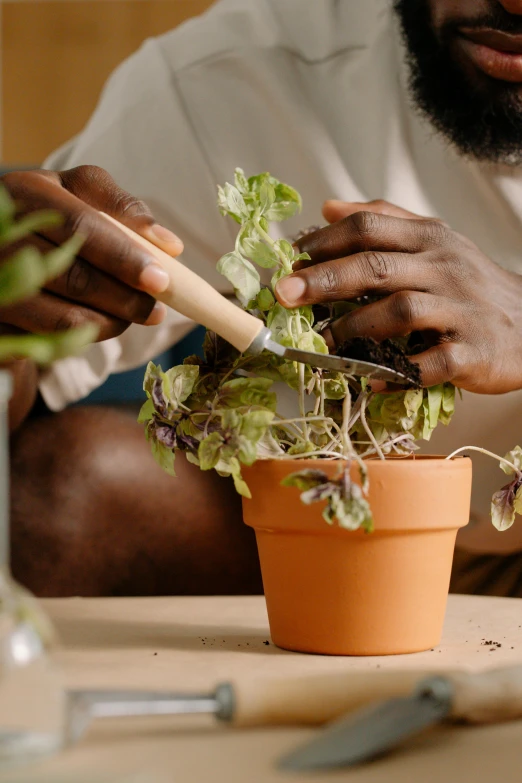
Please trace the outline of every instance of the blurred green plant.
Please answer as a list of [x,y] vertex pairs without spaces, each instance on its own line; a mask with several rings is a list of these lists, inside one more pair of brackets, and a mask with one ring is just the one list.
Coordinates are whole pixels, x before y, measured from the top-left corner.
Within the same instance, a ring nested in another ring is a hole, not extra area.
[[[34,245],[26,245],[18,248],[14,247],[12,255],[8,255],[5,261],[0,261],[0,308],[28,299],[35,294],[49,281],[57,277],[67,270],[84,242],[84,238],[79,234],[75,234],[63,244],[43,255]],[[81,349],[96,338],[98,330],[95,325],[87,325],[80,328],[51,334],[41,334],[0,335],[0,362],[4,363],[18,358],[28,358],[40,365],[45,365]],[[7,250],[32,234],[47,228],[58,226],[64,221],[58,212],[50,210],[40,210],[17,218],[17,206],[5,188],[0,185],[0,252],[5,256]]]

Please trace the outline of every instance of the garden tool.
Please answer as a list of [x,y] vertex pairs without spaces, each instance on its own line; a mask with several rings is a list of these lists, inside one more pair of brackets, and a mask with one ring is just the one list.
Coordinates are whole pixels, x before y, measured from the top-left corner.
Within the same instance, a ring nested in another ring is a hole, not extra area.
[[422,679],[409,695],[383,701],[336,720],[312,740],[283,758],[279,764],[281,769],[300,771],[355,765],[383,755],[408,739],[445,720],[460,721],[477,724],[500,722],[522,718],[522,665],[479,673],[451,672]]
[[396,384],[408,384],[408,379],[402,374],[387,367],[368,362],[327,354],[322,354],[281,345],[272,338],[271,330],[264,325],[263,321],[236,306],[190,269],[124,225],[104,213],[100,213],[136,242],[147,250],[170,276],[170,283],[166,291],[157,295],[157,299],[197,323],[216,333],[242,353],[259,354],[265,350],[285,359],[329,371],[361,376]]

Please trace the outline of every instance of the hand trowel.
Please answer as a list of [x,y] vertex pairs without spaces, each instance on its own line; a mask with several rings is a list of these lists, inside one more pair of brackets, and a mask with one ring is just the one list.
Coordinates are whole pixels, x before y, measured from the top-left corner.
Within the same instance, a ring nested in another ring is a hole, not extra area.
[[444,720],[449,720],[480,724],[500,722],[522,718],[522,667],[518,666],[474,674],[461,672],[437,675],[422,679],[409,695],[398,697],[366,707],[334,721],[315,738],[280,760],[279,768],[291,771],[299,771],[334,768],[354,765],[369,761],[390,751],[402,743]]
[[190,269],[124,225],[105,213],[100,213],[136,242],[147,250],[170,276],[170,283],[166,291],[157,295],[157,299],[197,323],[216,333],[242,353],[259,354],[265,350],[283,358],[329,371],[361,376],[396,384],[408,384],[408,379],[402,374],[381,365],[328,354],[322,354],[283,346],[274,340],[271,332],[261,320],[236,306]]

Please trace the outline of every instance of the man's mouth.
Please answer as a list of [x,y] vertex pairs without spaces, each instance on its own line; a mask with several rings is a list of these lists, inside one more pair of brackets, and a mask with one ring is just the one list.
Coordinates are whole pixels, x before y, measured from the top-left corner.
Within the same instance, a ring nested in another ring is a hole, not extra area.
[[489,28],[478,29],[461,27],[459,31],[460,35],[457,39],[457,44],[461,50],[477,68],[490,77],[498,80],[515,83],[522,83],[522,34],[508,34]]

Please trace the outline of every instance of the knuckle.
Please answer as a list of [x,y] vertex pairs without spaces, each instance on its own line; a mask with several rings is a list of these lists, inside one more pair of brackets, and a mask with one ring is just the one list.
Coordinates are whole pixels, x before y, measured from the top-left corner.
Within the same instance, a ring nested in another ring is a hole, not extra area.
[[351,229],[351,233],[355,233],[362,241],[368,241],[378,228],[382,219],[380,215],[367,211],[362,211],[345,218],[347,228]]
[[83,297],[96,292],[99,287],[96,283],[97,278],[92,269],[89,265],[77,260],[69,269],[66,276],[66,295],[72,298]]
[[122,216],[135,218],[144,217],[151,218],[151,213],[147,205],[141,200],[123,191],[118,191],[115,197],[114,204],[114,209]]
[[432,246],[445,246],[449,243],[451,235],[451,229],[444,223],[438,220],[427,220],[422,223],[422,237],[426,243]]
[[337,273],[331,264],[327,263],[323,263],[315,267],[315,280],[317,289],[322,293],[329,294],[337,292],[339,288],[339,282]]
[[54,322],[54,331],[58,332],[72,330],[80,327],[84,325],[86,321],[84,314],[77,308],[71,307],[65,312],[59,315]]
[[460,352],[457,344],[452,342],[447,342],[440,345],[439,352],[440,365],[444,376],[447,380],[451,380],[455,378],[460,374],[461,368],[461,361]]
[[419,305],[416,297],[412,292],[402,291],[395,294],[391,297],[394,317],[400,321],[405,326],[409,328],[413,328],[417,319],[419,312]]
[[147,295],[136,292],[126,298],[122,309],[121,316],[126,322],[132,322],[141,323],[147,320],[155,304],[155,300]]
[[373,279],[381,283],[386,282],[390,276],[390,266],[389,259],[385,254],[378,251],[372,251],[364,254],[364,258],[367,266]]

